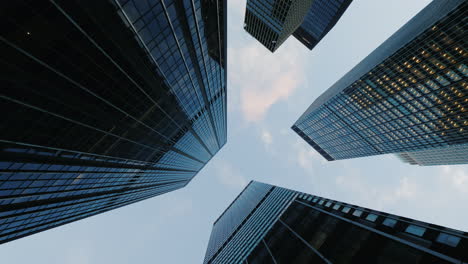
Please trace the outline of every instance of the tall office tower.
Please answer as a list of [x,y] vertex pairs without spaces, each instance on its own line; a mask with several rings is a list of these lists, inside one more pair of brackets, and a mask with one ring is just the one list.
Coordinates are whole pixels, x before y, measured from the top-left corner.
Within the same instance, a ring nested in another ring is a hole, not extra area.
[[289,36],[293,35],[308,48],[311,49],[325,36],[336,23],[353,0],[252,0],[248,0],[246,10],[244,26],[245,30],[272,52],[282,45]]
[[0,98],[2,114],[0,133],[0,244],[25,236],[184,187],[226,142],[226,1],[204,0],[185,1],[165,0],[161,1],[111,0],[93,1],[89,0],[3,1],[0,5],[0,60],[2,88]]
[[468,233],[378,211],[257,182],[251,182],[214,223],[204,263],[208,264],[223,263],[221,264],[238,263],[250,264],[259,263],[297,264],[308,263],[357,263],[397,263],[401,264],[446,263],[468,263]]
[[429,166],[434,165],[447,165],[468,164],[468,144],[458,144],[449,146],[417,151],[410,152],[398,153],[397,155],[403,162],[408,163],[412,165]]
[[390,153],[397,153],[426,150],[438,147],[445,147],[468,143],[468,88],[467,84],[468,70],[468,46],[466,39],[468,3],[462,0],[438,0],[431,3],[312,103],[305,113],[297,120],[292,129],[329,161]]
[[293,33],[293,36],[306,46],[308,49],[312,50],[318,43],[335,25],[344,13],[353,0],[314,0],[308,12],[299,28]]

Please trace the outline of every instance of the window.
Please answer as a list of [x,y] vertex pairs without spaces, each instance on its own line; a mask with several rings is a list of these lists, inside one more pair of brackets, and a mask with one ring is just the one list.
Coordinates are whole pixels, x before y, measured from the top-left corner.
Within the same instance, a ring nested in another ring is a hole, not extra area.
[[349,207],[344,207],[342,210],[342,212],[347,213],[349,212],[351,208]]
[[397,221],[396,219],[388,218],[387,218],[383,221],[383,225],[390,227],[392,227],[392,228],[396,225]]
[[436,240],[437,242],[445,244],[450,246],[455,247],[457,246],[461,239],[461,238],[456,236],[445,233],[440,233]]
[[9,162],[0,162],[0,169],[3,169],[1,170],[6,169],[12,164]]
[[374,214],[369,214],[366,218],[366,220],[373,222],[378,218],[378,216]]
[[322,200],[317,204],[321,205],[326,201]]
[[358,217],[362,215],[363,211],[356,209],[353,213],[353,215]]
[[333,207],[334,210],[339,210],[337,209],[341,206],[339,204],[335,204]]
[[423,236],[423,235],[425,232],[426,228],[414,225],[410,225],[406,228],[405,232],[418,236]]
[[325,206],[328,207],[330,207],[332,203],[333,202],[327,202]]
[[314,203],[318,201],[319,198],[314,198],[312,202],[314,202]]

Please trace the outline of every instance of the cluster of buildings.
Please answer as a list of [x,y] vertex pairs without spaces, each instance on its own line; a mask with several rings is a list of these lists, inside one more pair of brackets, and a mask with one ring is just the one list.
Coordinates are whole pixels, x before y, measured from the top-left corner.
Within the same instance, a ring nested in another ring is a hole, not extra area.
[[[226,96],[227,92],[227,0],[176,0],[36,1],[18,0],[1,3],[0,64],[3,79],[0,100],[3,116],[0,127],[0,244],[175,190],[184,187],[227,142]],[[461,0],[434,0],[425,8],[314,101],[291,128],[328,161],[394,153],[407,163],[421,166],[468,164],[468,22],[468,2]],[[329,199],[252,181],[214,223],[204,263],[468,263],[468,233]],[[351,4],[352,0],[247,0],[244,29],[273,53],[292,35],[310,50],[333,28]]]

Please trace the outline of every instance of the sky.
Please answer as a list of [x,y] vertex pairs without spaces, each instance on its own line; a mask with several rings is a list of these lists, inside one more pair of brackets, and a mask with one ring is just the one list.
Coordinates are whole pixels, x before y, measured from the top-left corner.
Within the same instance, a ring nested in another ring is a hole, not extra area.
[[425,167],[407,165],[391,155],[328,162],[289,128],[315,99],[429,3],[429,0],[355,0],[338,23],[318,45],[311,51],[291,37],[273,55],[243,30],[243,24],[246,0],[228,0],[228,142],[218,153],[185,188],[121,208],[4,244],[0,246],[0,263],[16,264],[31,263],[40,264],[165,263],[202,263],[206,250],[213,223],[251,179],[296,190],[460,230],[468,231],[468,169],[468,165]]

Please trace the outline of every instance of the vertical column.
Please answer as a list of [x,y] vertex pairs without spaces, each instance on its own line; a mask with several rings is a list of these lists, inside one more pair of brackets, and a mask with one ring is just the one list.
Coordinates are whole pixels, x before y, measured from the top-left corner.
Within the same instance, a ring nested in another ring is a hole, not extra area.
[[280,219],[277,220],[283,225],[295,236],[309,248],[315,253],[324,261],[328,264],[332,264],[332,262],[331,262],[322,255],[318,250],[313,247],[306,241],[300,236],[290,227],[284,222]]

